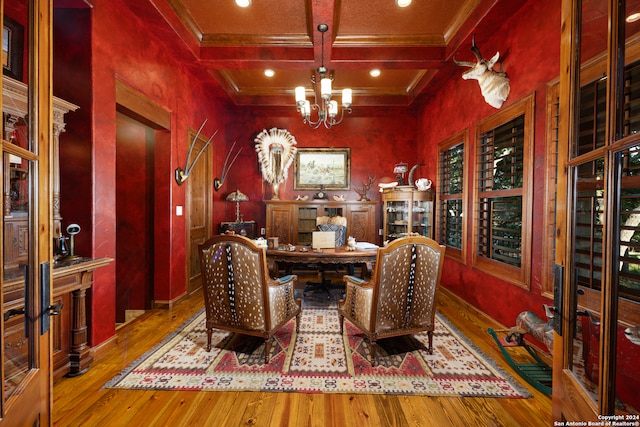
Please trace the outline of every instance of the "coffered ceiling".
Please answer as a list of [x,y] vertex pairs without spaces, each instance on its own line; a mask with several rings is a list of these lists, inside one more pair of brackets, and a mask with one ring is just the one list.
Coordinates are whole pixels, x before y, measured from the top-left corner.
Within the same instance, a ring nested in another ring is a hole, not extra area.
[[[253,0],[248,8],[240,8],[231,0],[151,0],[177,33],[192,50],[201,63],[222,86],[236,105],[294,106],[294,87],[300,85],[311,88],[310,75],[323,61],[322,35],[317,28],[319,24],[328,24],[328,30],[324,35],[324,65],[334,73],[334,91],[347,87],[353,88],[353,106],[410,105],[416,97],[437,83],[438,72],[456,72],[451,60],[456,51],[459,59],[474,60],[469,48],[473,34],[481,48],[483,40],[491,36],[502,21],[522,5],[526,0],[415,0],[407,7],[400,9],[393,0]],[[369,76],[369,70],[381,69],[381,75],[376,78]],[[268,68],[275,71],[274,77],[266,77],[263,71]]]

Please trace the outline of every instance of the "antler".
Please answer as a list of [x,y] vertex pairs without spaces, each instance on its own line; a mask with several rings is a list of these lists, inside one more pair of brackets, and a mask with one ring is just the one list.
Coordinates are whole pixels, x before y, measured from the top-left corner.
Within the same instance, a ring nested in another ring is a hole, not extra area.
[[234,157],[231,162],[227,168],[227,163],[231,154],[232,153],[236,143],[235,140],[225,159],[222,170],[221,178],[214,178],[214,188],[217,192],[223,184],[229,171],[230,171],[231,167],[239,155],[242,150],[242,146],[239,150]]
[[204,145],[200,150],[191,164],[191,167],[189,164],[191,157],[192,151],[196,143],[201,132],[207,121],[206,119],[205,119],[193,139],[189,149],[184,169],[179,167],[175,171],[175,179],[178,185],[181,185],[185,182],[194,166],[211,141],[215,136],[218,132],[218,130],[208,139]]
[[472,39],[472,43],[471,50],[475,55],[478,61],[480,61],[482,60],[482,56],[478,47],[476,46],[475,41],[475,35],[473,35]]
[[[476,57],[478,62],[482,60],[482,56],[479,49],[477,47],[475,43],[475,34],[472,38],[472,43],[471,50],[474,54]],[[456,65],[461,66],[473,67],[477,64],[476,63],[469,61],[458,61],[454,55],[453,61]]]

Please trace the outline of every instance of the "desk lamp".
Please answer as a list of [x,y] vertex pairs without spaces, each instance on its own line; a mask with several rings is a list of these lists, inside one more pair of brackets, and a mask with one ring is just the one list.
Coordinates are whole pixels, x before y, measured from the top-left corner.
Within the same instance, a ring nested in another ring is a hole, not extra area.
[[229,194],[226,198],[227,201],[234,202],[236,203],[236,222],[239,223],[241,222],[240,208],[239,207],[240,202],[244,202],[249,201],[249,197],[242,193],[241,193],[238,188],[237,190]]
[[394,164],[394,168],[393,172],[396,176],[396,180],[398,181],[398,185],[406,185],[404,178],[405,173],[408,172],[408,167],[407,163],[401,162],[395,165]]

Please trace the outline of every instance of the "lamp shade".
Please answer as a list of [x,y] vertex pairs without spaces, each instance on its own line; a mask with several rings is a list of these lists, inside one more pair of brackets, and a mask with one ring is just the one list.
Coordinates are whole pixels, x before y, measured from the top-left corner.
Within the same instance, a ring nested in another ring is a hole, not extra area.
[[244,202],[249,201],[249,197],[244,194],[237,189],[237,190],[229,194],[226,198],[227,201],[234,202]]
[[344,108],[349,108],[352,102],[352,89],[348,88],[346,88],[342,90],[342,104]]
[[336,117],[336,116],[338,112],[338,106],[337,101],[333,100],[332,99],[329,103],[329,116],[332,118]]
[[394,168],[393,173],[398,174],[403,174],[407,172],[408,171],[408,167],[407,163],[402,162],[394,165]]
[[332,83],[330,78],[321,78],[321,94],[322,98],[326,99],[330,99],[331,97],[332,87]]
[[308,118],[310,117],[311,110],[310,101],[306,100],[305,101],[302,109],[302,113],[303,117]]
[[297,105],[300,106],[304,104],[306,96],[305,95],[305,87],[303,86],[299,86],[295,88],[295,97]]

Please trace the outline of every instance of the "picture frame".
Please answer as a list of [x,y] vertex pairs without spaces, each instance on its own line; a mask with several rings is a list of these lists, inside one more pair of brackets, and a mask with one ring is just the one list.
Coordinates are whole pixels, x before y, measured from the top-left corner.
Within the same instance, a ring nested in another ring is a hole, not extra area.
[[294,166],[295,179],[294,182],[294,190],[350,190],[350,148],[298,148],[295,159]]
[[4,17],[2,47],[2,56],[3,74],[22,82],[23,70],[24,29],[24,26],[5,15]]

